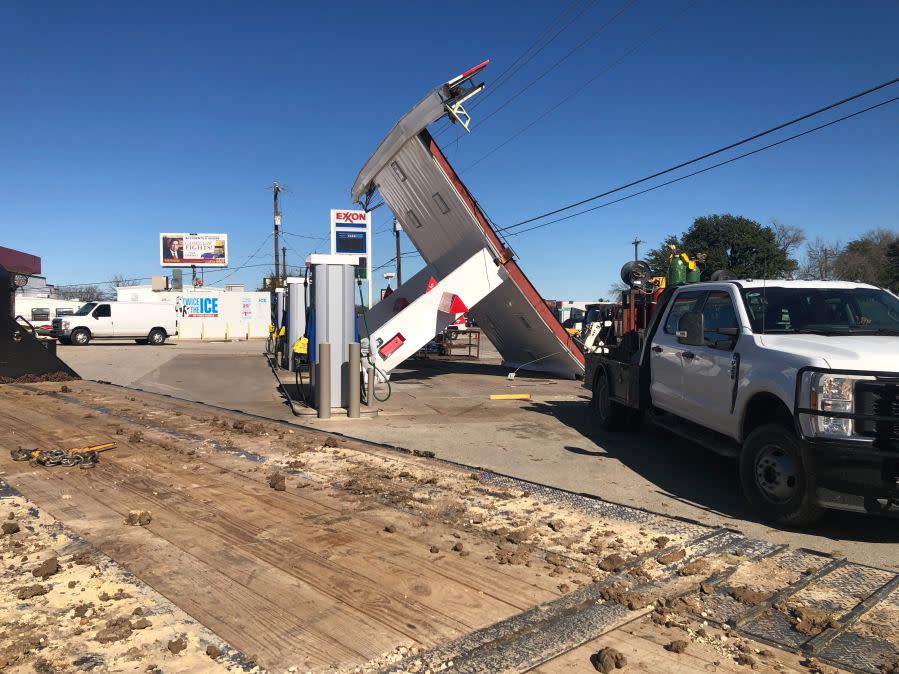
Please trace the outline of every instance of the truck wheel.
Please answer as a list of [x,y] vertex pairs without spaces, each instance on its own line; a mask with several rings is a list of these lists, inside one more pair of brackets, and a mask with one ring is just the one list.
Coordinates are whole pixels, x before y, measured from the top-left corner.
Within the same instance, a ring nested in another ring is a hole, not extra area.
[[167,336],[164,330],[158,329],[153,329],[149,334],[147,340],[149,344],[158,346],[164,344]]
[[756,429],[745,439],[740,458],[740,476],[744,494],[749,502],[767,519],[786,525],[799,526],[811,523],[820,518],[823,510],[816,500],[816,479],[805,458],[794,432],[780,424],[767,424]]
[[591,404],[596,415],[600,427],[607,431],[630,430],[636,430],[639,426],[640,418],[638,410],[633,410],[610,399],[609,394],[608,381],[605,372],[601,371],[597,375],[594,384]]
[[91,337],[89,331],[85,329],[76,329],[71,333],[70,338],[72,345],[82,346],[87,345],[90,341]]

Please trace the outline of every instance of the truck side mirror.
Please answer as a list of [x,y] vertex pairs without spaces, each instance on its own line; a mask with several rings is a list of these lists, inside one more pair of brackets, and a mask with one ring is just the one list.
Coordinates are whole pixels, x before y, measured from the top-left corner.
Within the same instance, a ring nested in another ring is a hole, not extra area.
[[679,320],[676,334],[678,343],[693,346],[702,346],[704,343],[704,321],[702,313],[692,311],[684,314]]

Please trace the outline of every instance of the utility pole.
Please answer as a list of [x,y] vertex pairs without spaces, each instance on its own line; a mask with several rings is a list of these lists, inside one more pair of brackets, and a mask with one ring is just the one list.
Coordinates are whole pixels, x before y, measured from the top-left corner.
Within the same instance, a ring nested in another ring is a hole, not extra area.
[[399,288],[402,283],[400,238],[401,226],[396,218],[394,218],[393,223],[395,236],[396,258],[396,274],[397,288]]
[[281,223],[281,216],[279,204],[279,195],[284,189],[275,181],[272,187],[274,199],[273,209],[274,223],[274,269],[273,288],[280,287],[281,283],[279,264],[279,230]]
[[826,246],[822,248],[823,260],[822,280],[828,280],[828,251]]
[[287,270],[286,257],[286,251],[287,249],[286,246],[281,248],[282,254],[282,271],[281,269],[282,277],[282,282],[285,281],[288,274]]
[[634,247],[634,259],[636,262],[639,258],[638,254],[639,244],[644,242],[643,241],[638,239],[635,236],[635,238],[631,243]]

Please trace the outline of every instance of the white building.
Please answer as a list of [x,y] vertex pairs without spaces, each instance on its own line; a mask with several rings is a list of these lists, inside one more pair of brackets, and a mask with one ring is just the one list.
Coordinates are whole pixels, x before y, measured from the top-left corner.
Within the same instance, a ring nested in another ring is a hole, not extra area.
[[240,286],[230,286],[226,289],[216,288],[186,288],[182,291],[156,291],[150,285],[117,287],[118,302],[152,302],[173,303],[178,314],[179,328],[178,339],[219,340],[241,340],[268,337],[268,330],[272,320],[270,294],[266,292],[247,292]]
[[54,318],[73,313],[85,303],[80,300],[67,300],[29,295],[24,295],[17,292],[15,298],[14,315],[21,316],[35,325],[49,324]]

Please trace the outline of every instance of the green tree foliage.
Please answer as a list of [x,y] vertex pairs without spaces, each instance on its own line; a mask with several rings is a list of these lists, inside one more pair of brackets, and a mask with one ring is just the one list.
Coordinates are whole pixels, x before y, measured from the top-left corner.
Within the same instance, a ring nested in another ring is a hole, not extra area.
[[670,245],[676,245],[680,250],[680,239],[674,234],[668,236],[660,246],[649,251],[646,255],[642,256],[642,259],[649,263],[653,276],[665,276],[669,265]]
[[697,218],[681,239],[683,249],[693,258],[700,253],[706,253],[706,260],[702,267],[701,280],[708,280],[713,272],[720,269],[727,269],[740,278],[779,278],[790,274],[797,265],[779,245],[773,230],[755,221],[739,216],[724,214]]
[[835,277],[844,280],[861,281],[879,286],[894,288],[899,287],[899,274],[897,274],[897,263],[899,263],[899,233],[885,229],[875,229],[867,232],[859,238],[849,241],[836,258],[834,265]]
[[701,279],[707,281],[716,270],[727,269],[741,278],[779,278],[791,276],[799,265],[790,255],[805,237],[800,229],[775,223],[775,228],[764,226],[757,222],[740,216],[726,214],[699,217],[682,236],[669,235],[660,246],[649,251],[643,258],[650,264],[654,275],[664,275],[667,271],[671,243],[693,258],[705,252],[706,260],[701,266]]

